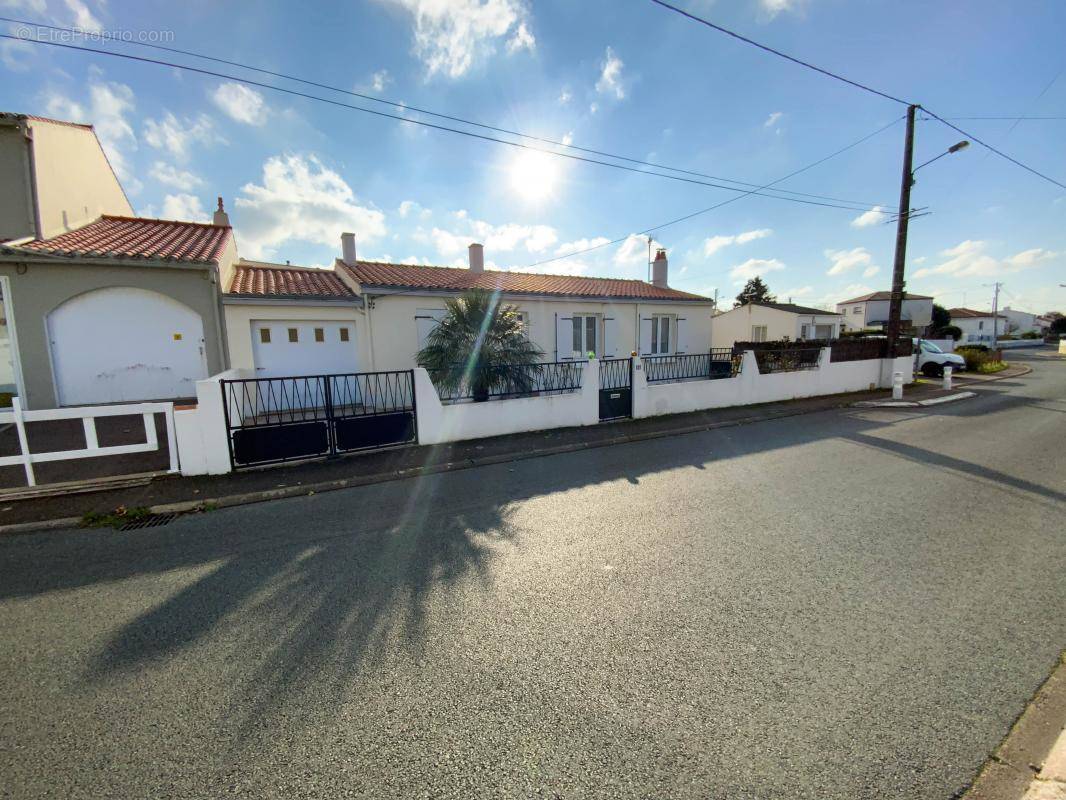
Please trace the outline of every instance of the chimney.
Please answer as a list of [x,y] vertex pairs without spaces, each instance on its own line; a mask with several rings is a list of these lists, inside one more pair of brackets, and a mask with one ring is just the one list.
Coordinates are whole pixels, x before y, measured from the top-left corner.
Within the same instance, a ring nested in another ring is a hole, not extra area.
[[660,248],[657,251],[655,259],[652,265],[652,285],[666,289],[668,285],[668,262],[665,249]]
[[220,195],[217,199],[217,209],[213,215],[213,224],[216,226],[230,226],[228,215],[224,209],[223,203],[223,199]]
[[357,260],[356,251],[355,235],[351,232],[345,232],[341,234],[342,254],[342,261],[349,266],[355,266]]
[[472,272],[480,273],[484,271],[484,248],[482,244],[478,243],[473,243],[469,245],[469,267]]

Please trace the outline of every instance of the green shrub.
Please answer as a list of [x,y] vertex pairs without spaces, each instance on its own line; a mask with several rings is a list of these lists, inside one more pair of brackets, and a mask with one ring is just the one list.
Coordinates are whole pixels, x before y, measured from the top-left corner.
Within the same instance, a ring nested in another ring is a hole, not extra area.
[[955,352],[965,359],[967,371],[979,372],[982,366],[990,362],[991,356],[986,346],[972,347],[968,347],[962,348],[957,348]]
[[1036,332],[1032,331],[1028,331],[1021,334],[1021,339],[1032,340],[1042,338],[1040,334]]
[[1009,367],[1009,362],[1001,361],[987,361],[979,366],[978,372],[985,374],[990,374],[998,372]]

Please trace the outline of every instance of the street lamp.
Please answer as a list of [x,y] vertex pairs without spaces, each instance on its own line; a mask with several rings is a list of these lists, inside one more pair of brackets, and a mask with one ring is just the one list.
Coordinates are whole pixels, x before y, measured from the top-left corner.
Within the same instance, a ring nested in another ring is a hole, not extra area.
[[946,155],[958,152],[969,146],[969,142],[964,140],[955,144],[939,155],[915,168],[913,166],[914,122],[917,105],[910,105],[907,112],[906,132],[897,233],[888,324],[888,352],[891,357],[895,357],[900,331],[900,323],[904,284],[904,274],[908,224],[910,213],[910,190],[915,181],[915,173],[921,168]]

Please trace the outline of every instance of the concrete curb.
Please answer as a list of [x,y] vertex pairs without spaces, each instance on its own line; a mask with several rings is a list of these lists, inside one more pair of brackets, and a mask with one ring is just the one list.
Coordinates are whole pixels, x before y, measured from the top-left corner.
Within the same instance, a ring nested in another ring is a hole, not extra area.
[[872,401],[861,401],[853,404],[853,407],[866,408],[911,408],[928,407],[971,398],[977,396],[976,392],[967,391],[942,397],[914,401],[898,400]]
[[[620,435],[593,442],[579,442],[518,452],[500,454],[333,480],[223,496],[183,501],[149,506],[148,511],[157,514],[172,513],[185,514],[307,495],[486,466],[650,440],[737,426],[848,407],[847,403],[822,408],[798,410],[786,410],[774,413],[656,431]],[[78,531],[99,529],[82,528],[80,516],[13,524],[0,526],[0,536],[77,527]]]

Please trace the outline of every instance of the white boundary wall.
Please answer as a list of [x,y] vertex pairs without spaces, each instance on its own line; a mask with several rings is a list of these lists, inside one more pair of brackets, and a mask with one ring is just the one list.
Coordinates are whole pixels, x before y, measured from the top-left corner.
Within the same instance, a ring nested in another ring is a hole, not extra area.
[[425,368],[414,369],[419,444],[435,444],[496,436],[522,432],[599,424],[599,361],[582,362],[582,378],[580,391],[543,396],[497,400],[480,403],[442,404]]
[[196,382],[197,404],[195,408],[180,409],[175,411],[176,440],[181,459],[181,471],[182,475],[224,474],[232,471],[220,380],[226,379],[243,379],[255,377],[255,371],[248,369],[232,369]]
[[760,375],[754,352],[745,350],[740,374],[732,378],[648,384],[643,369],[634,370],[634,417],[639,418],[725,407],[755,404],[887,387],[891,386],[892,372],[902,371],[905,383],[913,380],[913,357],[900,357],[892,361],[879,359],[830,363],[830,348],[821,348],[817,369]]

